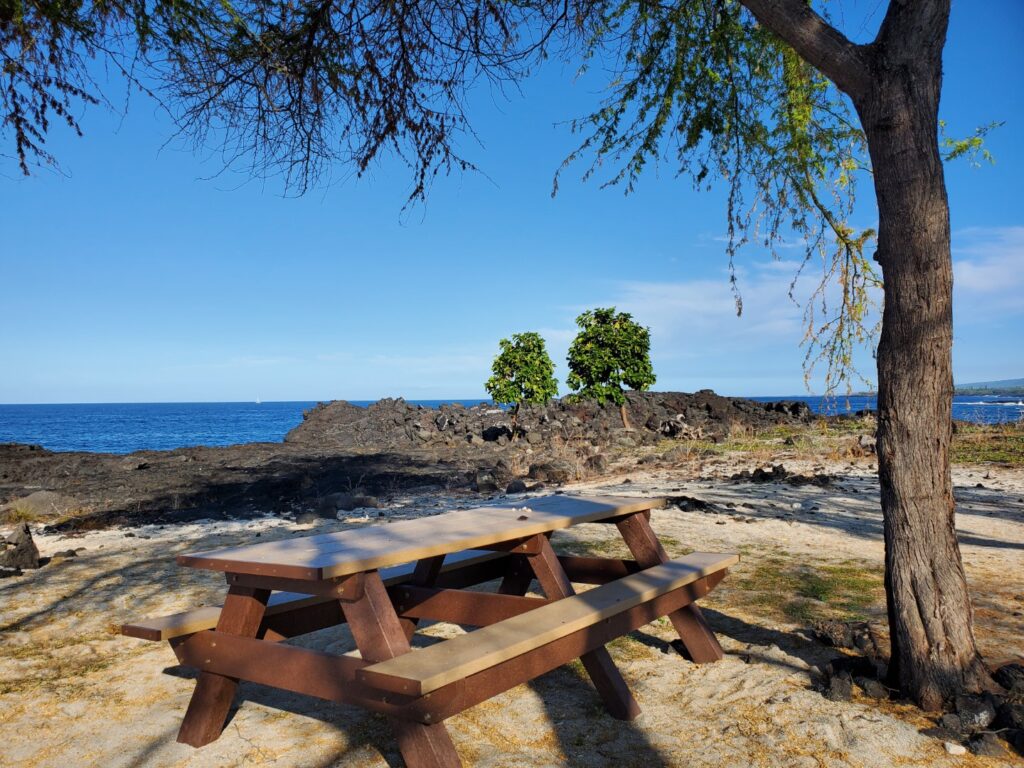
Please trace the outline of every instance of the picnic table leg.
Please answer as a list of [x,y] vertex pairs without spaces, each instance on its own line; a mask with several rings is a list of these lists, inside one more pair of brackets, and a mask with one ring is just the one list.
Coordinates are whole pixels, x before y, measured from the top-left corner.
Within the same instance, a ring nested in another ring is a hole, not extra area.
[[[363,596],[355,602],[342,602],[341,606],[362,658],[370,662],[383,661],[411,651],[410,643],[377,571],[366,573]],[[426,724],[389,717],[388,720],[395,732],[401,752],[409,768],[458,768],[462,765],[444,723]]]
[[[641,710],[605,647],[600,647],[581,656],[580,660],[602,698],[608,711],[612,716],[622,720],[632,720],[640,714]],[[540,535],[541,545],[539,553],[529,556],[529,562],[546,596],[550,599],[559,599],[574,595],[575,591],[546,536]]]
[[[215,741],[222,731],[238,685],[238,679],[209,672],[201,672],[176,740],[197,748]],[[263,617],[270,590],[233,586],[229,591],[217,623],[216,631],[244,637],[255,637]]]
[[498,593],[503,594],[523,596],[528,592],[534,576],[533,571],[525,555],[513,554],[508,557],[507,569],[498,589]]
[[[416,586],[429,587],[434,585],[443,565],[445,555],[440,555],[419,560],[409,581],[410,585]],[[399,619],[406,638],[411,640],[420,619],[403,617]]]
[[[717,639],[697,605],[692,603],[668,615],[678,634],[689,659],[695,663],[707,663],[720,660],[723,656],[723,651]],[[640,568],[648,568],[668,561],[669,557],[652,529],[648,519],[643,513],[636,513],[617,521],[617,527]]]

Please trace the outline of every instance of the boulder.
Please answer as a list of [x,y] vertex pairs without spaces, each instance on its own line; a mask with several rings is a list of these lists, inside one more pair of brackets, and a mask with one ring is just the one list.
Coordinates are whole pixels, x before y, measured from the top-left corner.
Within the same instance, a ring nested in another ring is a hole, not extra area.
[[499,488],[497,480],[494,473],[488,470],[476,470],[472,484],[473,489],[479,493],[484,493],[488,494],[497,492]]
[[955,710],[961,721],[964,730],[968,732],[978,731],[987,728],[996,720],[996,710],[992,700],[989,696],[960,695],[955,698]]
[[378,508],[380,505],[378,497],[371,496],[356,492],[338,492],[324,496],[318,506],[318,513],[322,518],[332,519],[336,517],[339,510],[346,511],[362,508]]
[[525,481],[519,478],[515,478],[507,484],[505,491],[508,494],[517,494],[526,492],[528,489]]
[[546,482],[561,483],[568,482],[575,478],[575,470],[573,466],[565,461],[556,461],[535,464],[530,466],[528,475],[532,479]]
[[854,681],[868,697],[881,700],[889,698],[889,691],[887,687],[877,680],[871,677],[857,676]]
[[993,675],[993,679],[1002,687],[1011,693],[1024,695],[1024,664],[1018,663],[1010,663],[1004,665],[997,669]]
[[865,454],[872,454],[876,453],[876,439],[874,436],[866,435],[861,435],[858,439],[858,446]]
[[824,697],[832,701],[840,702],[844,702],[852,700],[852,690],[853,680],[849,673],[845,672],[841,672],[829,676],[823,692]]
[[26,569],[36,569],[40,567],[38,550],[32,538],[28,523],[22,523],[0,543],[0,567],[13,570]]
[[502,424],[488,426],[483,430],[482,435],[484,441],[491,442],[498,442],[503,436],[506,441],[512,437],[512,430],[508,425]]
[[997,713],[996,726],[1002,729],[1017,730],[1024,731],[1024,703],[1016,703],[1006,702],[999,705]]
[[595,454],[586,458],[585,467],[588,472],[595,474],[602,474],[607,472],[609,464],[607,458],[602,454]]
[[971,753],[980,756],[998,758],[1007,758],[1008,754],[1005,748],[995,734],[987,732],[976,734],[971,737],[966,746]]

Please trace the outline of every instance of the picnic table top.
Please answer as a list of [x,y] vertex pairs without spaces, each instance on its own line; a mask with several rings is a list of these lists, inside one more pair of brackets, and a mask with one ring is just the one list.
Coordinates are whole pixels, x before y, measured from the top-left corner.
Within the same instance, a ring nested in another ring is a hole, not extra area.
[[183,566],[234,573],[314,581],[334,578],[435,556],[497,544],[569,527],[576,524],[610,518],[664,506],[664,499],[651,498],[597,497],[554,495],[492,505],[388,524],[181,555],[176,560]]

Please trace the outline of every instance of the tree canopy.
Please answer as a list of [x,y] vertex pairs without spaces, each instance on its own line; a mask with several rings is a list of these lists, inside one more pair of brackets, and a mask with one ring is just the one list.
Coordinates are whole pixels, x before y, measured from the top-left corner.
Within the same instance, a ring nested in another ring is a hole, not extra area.
[[577,317],[576,322],[580,330],[570,346],[568,354],[569,373],[566,382],[578,397],[593,399],[602,404],[608,402],[623,406],[625,402],[624,389],[646,390],[656,382],[650,355],[650,330],[636,323],[629,313],[619,313],[612,307],[588,310]]
[[517,414],[522,404],[543,404],[557,395],[558,390],[554,364],[547,352],[544,340],[536,331],[512,334],[511,340],[503,338],[499,343],[500,350],[492,365],[492,375],[485,384],[485,389],[496,403],[513,406],[513,419]]

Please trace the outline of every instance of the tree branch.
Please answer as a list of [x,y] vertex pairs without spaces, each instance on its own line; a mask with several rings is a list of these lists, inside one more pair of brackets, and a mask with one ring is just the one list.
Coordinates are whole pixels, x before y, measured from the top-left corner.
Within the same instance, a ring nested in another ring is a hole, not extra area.
[[759,22],[786,42],[803,58],[836,84],[838,88],[854,99],[866,92],[870,86],[869,69],[861,47],[853,43],[816,13],[805,0],[739,0]]

